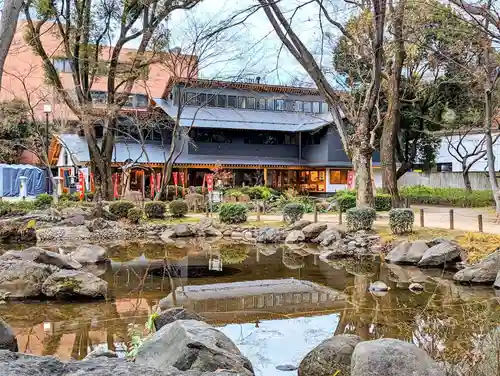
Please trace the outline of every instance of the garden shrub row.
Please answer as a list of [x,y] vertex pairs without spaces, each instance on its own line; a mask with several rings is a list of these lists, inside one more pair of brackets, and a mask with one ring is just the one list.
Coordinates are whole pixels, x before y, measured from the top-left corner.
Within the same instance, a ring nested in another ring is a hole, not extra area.
[[435,188],[419,185],[421,186],[402,187],[400,190],[401,197],[405,198],[409,198],[412,204],[429,205],[439,205],[457,207],[482,207],[489,206],[494,204],[492,193],[490,190],[476,190],[469,193],[464,189],[458,188]]
[[[337,200],[338,208],[345,212],[349,209],[356,207],[356,191],[343,190],[336,193],[335,198]],[[377,193],[375,197],[375,211],[389,211],[392,205],[391,196],[388,194]]]

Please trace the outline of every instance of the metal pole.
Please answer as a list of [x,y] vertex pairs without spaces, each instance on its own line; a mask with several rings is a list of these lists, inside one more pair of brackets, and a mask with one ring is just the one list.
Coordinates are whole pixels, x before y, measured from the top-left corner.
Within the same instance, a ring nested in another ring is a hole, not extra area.
[[420,227],[424,227],[424,209],[420,209]]
[[478,226],[479,232],[483,233],[483,217],[480,213],[478,216]]
[[454,230],[454,213],[453,209],[450,209],[449,214],[450,212],[450,229]]

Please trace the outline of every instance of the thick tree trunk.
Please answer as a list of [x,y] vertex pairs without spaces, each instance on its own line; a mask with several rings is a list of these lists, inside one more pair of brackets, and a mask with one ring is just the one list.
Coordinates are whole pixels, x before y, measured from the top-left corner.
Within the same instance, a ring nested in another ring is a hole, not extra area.
[[465,188],[468,193],[470,193],[472,192],[472,188],[470,179],[469,172],[468,170],[463,170],[463,176]]
[[400,124],[400,97],[401,73],[405,58],[405,52],[403,36],[403,19],[406,0],[401,0],[394,11],[391,1],[391,22],[393,26],[394,34],[394,63],[389,71],[388,94],[388,105],[387,114],[384,122],[381,141],[382,182],[384,192],[390,194],[392,198],[392,207],[400,207],[400,199],[397,184],[396,160],[395,154],[397,138],[397,134]]
[[356,203],[356,207],[374,207],[374,197],[372,177],[371,169],[372,153],[370,150],[364,150],[360,148],[355,148],[353,152],[353,165],[355,173],[357,194]]
[[20,12],[22,8],[23,0],[4,0],[4,4],[0,24],[0,89],[1,91],[2,83],[3,69],[15,33]]

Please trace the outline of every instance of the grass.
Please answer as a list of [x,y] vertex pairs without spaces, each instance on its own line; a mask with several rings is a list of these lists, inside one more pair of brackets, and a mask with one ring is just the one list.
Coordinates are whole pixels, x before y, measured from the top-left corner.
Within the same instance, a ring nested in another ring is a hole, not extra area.
[[500,235],[491,234],[483,233],[477,233],[469,232],[459,236],[455,240],[467,251],[468,257],[468,263],[474,263],[482,259],[488,255],[492,253],[499,248],[500,242]]
[[427,240],[431,240],[437,238],[447,238],[454,239],[463,233],[463,231],[455,230],[450,230],[438,228],[418,227],[414,227],[412,233],[402,234],[393,234],[388,226],[378,225],[374,225],[374,229],[381,238],[382,242],[388,243],[398,241],[406,241]]
[[172,225],[186,223],[197,223],[200,221],[200,217],[195,217],[185,216],[187,217],[176,218],[154,219],[144,219],[145,224],[146,223],[157,224],[167,224]]

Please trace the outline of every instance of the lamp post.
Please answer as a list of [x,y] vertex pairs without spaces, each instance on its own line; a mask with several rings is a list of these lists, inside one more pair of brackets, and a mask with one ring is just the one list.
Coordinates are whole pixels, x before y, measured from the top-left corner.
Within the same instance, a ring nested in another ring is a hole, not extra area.
[[49,152],[49,142],[48,144],[49,138],[49,115],[52,111],[52,109],[51,104],[45,104],[43,108],[43,110],[45,114],[46,121],[45,126],[45,150],[47,161],[47,175],[46,180],[47,178],[46,187],[48,193],[49,191],[49,171],[50,167]]

